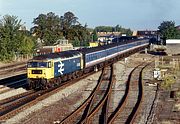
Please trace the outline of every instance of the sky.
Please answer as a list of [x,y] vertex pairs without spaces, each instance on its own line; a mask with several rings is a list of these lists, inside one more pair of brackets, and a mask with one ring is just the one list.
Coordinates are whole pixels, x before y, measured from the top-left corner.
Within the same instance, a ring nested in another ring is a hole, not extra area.
[[180,18],[177,17],[180,16],[180,0],[0,0],[0,18],[2,18],[5,14],[18,16],[18,19],[21,19],[24,24],[28,29],[34,26],[32,22],[34,18],[38,17],[39,14],[46,14],[49,12],[53,12],[57,15],[62,16],[66,12],[70,11],[74,13],[77,18],[78,16],[78,20],[83,26],[86,22],[89,28],[93,28],[97,26],[115,26],[118,24],[123,27],[132,29],[133,30],[157,30],[158,26],[164,21],[174,21],[176,25],[180,25]]

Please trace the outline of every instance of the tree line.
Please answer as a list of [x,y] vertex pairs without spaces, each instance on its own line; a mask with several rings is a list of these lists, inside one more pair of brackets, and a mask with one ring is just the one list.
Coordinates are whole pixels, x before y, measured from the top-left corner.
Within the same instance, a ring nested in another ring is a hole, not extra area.
[[95,30],[97,32],[121,32],[122,34],[126,34],[127,36],[131,36],[133,32],[132,33],[131,29],[127,29],[122,27],[118,25],[114,26],[99,26],[95,27],[94,31]]
[[[24,24],[22,24],[22,20],[18,19],[18,17],[16,16],[4,15],[0,21],[0,61],[7,61],[11,60],[17,55],[29,55],[33,53],[37,47],[43,46],[46,45],[52,45],[57,44],[58,39],[68,39],[70,43],[72,43],[74,47],[75,46],[87,46],[90,41],[97,41],[98,35],[97,37],[97,32],[119,32],[124,33],[128,35],[132,35],[132,31],[130,29],[122,28],[122,27],[118,25],[114,26],[100,26],[96,27],[93,29],[86,27],[89,25],[85,24],[83,25],[78,21],[78,17],[77,17],[71,12],[67,12],[63,14],[65,15],[59,16],[52,12],[50,12],[46,14],[39,14],[35,19],[34,17],[33,22],[34,26],[30,28],[29,32],[28,30],[23,29]],[[179,32],[175,27],[175,23],[172,21],[165,21],[158,27],[161,35],[167,38],[180,38]]]

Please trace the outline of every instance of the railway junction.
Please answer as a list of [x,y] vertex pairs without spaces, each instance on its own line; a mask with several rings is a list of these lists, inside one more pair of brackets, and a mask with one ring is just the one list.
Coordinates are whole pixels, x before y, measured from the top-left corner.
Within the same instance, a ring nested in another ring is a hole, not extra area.
[[[158,56],[141,52],[142,53],[137,53],[104,68],[98,72],[85,75],[79,79],[74,80],[61,86],[58,88],[54,88],[43,91],[35,91],[29,90],[26,81],[26,72],[24,63],[18,63],[16,66],[8,65],[9,67],[1,66],[1,73],[0,102],[1,106],[0,111],[0,119],[1,123],[23,123],[21,124],[43,123],[47,124],[52,123],[56,124],[63,123],[69,124],[78,123],[112,123],[116,124],[123,123],[139,123],[143,124],[160,123],[179,123],[179,114],[180,116],[179,107],[179,71],[178,69],[180,61],[179,56],[163,57],[164,58]],[[160,80],[154,79],[154,69],[158,66],[163,66],[163,70],[165,66],[169,69],[168,75],[164,74],[161,75],[166,77]],[[6,77],[4,76],[8,72],[13,72]],[[171,78],[172,74],[176,78],[175,80]],[[173,83],[170,86],[169,83]],[[13,75],[17,74],[17,76]]]
[[[165,2],[160,0],[156,1],[105,1],[33,1],[11,1],[11,2],[0,0],[2,12],[0,17],[0,124],[180,124],[180,28],[179,21],[177,17],[180,2],[177,0]],[[139,13],[135,15],[131,16],[135,9]]]

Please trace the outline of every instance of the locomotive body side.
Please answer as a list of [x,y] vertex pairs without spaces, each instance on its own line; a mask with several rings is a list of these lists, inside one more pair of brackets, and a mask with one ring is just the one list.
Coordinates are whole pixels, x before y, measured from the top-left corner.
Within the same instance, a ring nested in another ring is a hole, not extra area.
[[81,53],[80,55],[68,58],[63,59],[59,58],[54,60],[54,77],[56,77],[67,74],[74,72],[78,70],[82,69],[83,66],[82,55]]

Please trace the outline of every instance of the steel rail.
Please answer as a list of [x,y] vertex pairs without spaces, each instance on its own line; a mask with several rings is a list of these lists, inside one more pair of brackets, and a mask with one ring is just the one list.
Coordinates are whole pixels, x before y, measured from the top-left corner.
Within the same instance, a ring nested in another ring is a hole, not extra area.
[[73,112],[68,116],[61,121],[60,123],[63,124],[70,123],[68,122],[73,120],[71,119],[74,119],[77,115],[77,114],[83,110],[89,103],[93,98],[95,95],[95,94],[99,89],[100,88],[104,73],[105,73],[105,69],[103,68],[101,75],[96,86],[93,90],[89,97],[86,99],[84,103]]
[[[109,81],[108,87],[106,91],[104,96],[103,97],[100,101],[90,113],[88,113],[85,119],[81,121],[81,124],[85,123],[89,124],[87,123],[90,123],[90,121],[95,114],[101,109],[99,108],[103,108],[103,106],[108,99],[110,94],[111,94],[112,88],[112,86],[114,82],[113,80],[114,80],[113,74],[114,76],[113,72],[114,74],[113,65],[111,65],[111,70],[110,79],[108,79]],[[106,116],[105,119],[107,118],[107,114],[106,114],[103,116],[102,117]],[[106,110],[109,108],[105,108]],[[106,107],[108,107],[107,105]],[[104,118],[103,119],[104,121]]]
[[[113,113],[112,113],[108,119],[108,124],[112,124],[120,113],[123,111],[127,103],[127,101],[129,97],[130,93],[129,94],[130,90],[130,84],[132,76],[132,75],[136,69],[137,69],[143,64],[139,64],[141,65],[136,66],[131,72],[128,77],[128,80],[127,81],[125,93],[120,103]],[[142,76],[143,69],[149,65],[151,63],[147,63],[149,64],[144,65],[139,74],[139,75],[138,79],[139,77],[138,83],[139,91],[137,101],[134,107],[127,120],[126,119],[126,123],[133,123],[138,112],[142,103],[143,99],[143,91]]]

